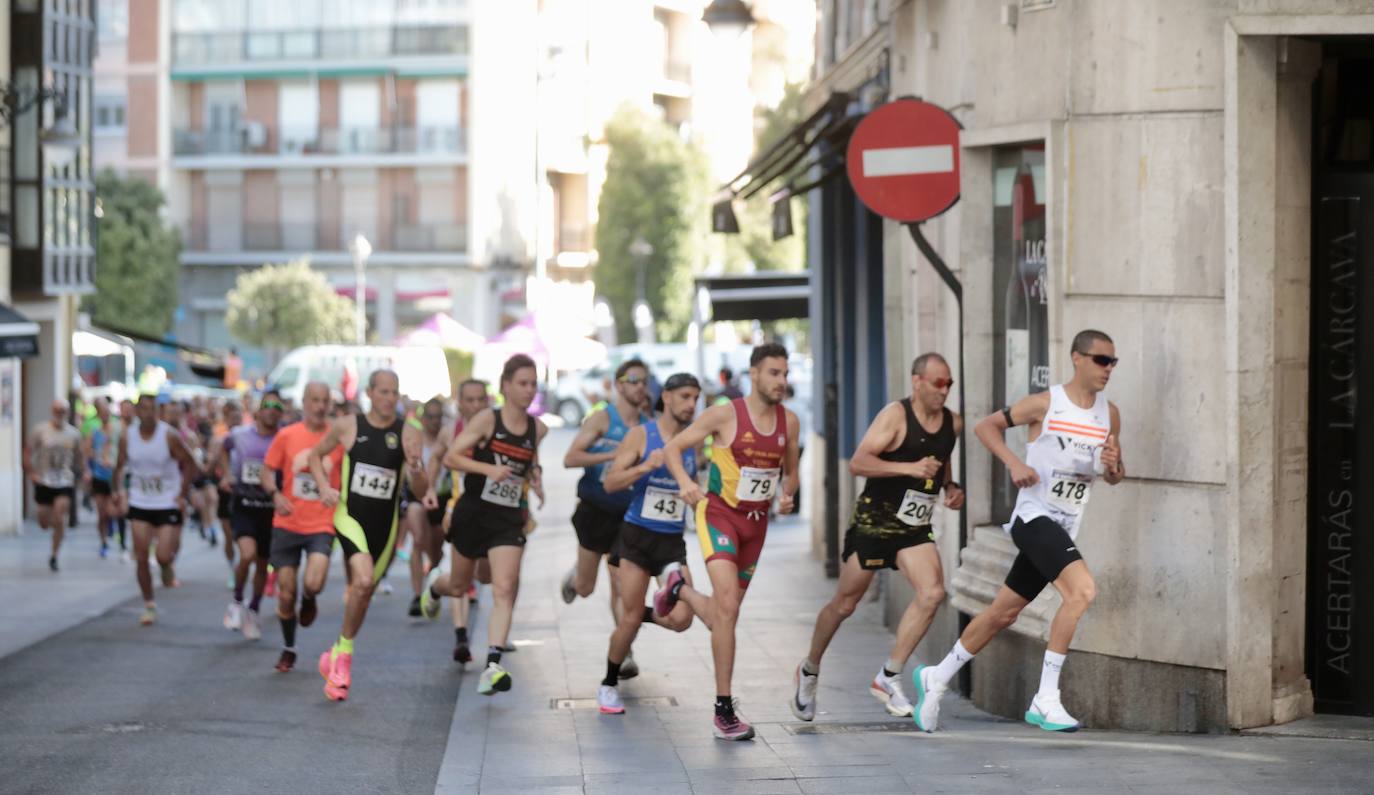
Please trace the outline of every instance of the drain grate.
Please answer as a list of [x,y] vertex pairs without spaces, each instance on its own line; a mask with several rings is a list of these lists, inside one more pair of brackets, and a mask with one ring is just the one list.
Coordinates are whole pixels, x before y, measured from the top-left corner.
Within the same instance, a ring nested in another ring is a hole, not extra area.
[[825,735],[870,733],[915,732],[917,728],[911,720],[901,722],[869,722],[802,724],[798,725],[787,723],[783,724],[783,728],[792,735]]
[[[675,697],[662,697],[648,696],[646,697],[627,697],[622,699],[626,706],[645,707],[677,707],[678,703]],[[598,709],[596,698],[557,698],[550,701],[550,709],[570,709],[574,710],[587,709]]]

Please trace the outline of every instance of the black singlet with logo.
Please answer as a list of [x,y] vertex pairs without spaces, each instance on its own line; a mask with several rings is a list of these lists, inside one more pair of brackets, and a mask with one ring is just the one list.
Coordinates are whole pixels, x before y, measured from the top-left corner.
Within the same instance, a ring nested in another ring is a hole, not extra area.
[[[919,499],[918,495],[934,496],[939,494],[944,481],[946,464],[942,463],[940,470],[930,479],[919,479],[909,476],[869,478],[856,505],[854,522],[861,527],[899,529],[929,525],[934,499]],[[933,433],[926,430],[917,419],[909,398],[902,401],[906,421],[906,431],[903,441],[896,449],[880,453],[878,457],[882,461],[910,463],[932,456],[943,463],[948,459],[956,442],[952,412],[948,408],[942,409],[940,428]]]
[[372,425],[360,412],[356,417],[356,437],[343,459],[343,503],[347,515],[364,528],[389,528],[396,522],[400,491],[400,478],[406,458],[402,442],[404,419],[398,415],[394,422],[387,427],[379,428]]
[[525,487],[535,455],[537,434],[537,426],[534,418],[529,416],[527,430],[522,434],[514,434],[505,427],[499,408],[490,410],[494,412],[495,422],[492,437],[474,449],[473,459],[482,463],[508,467],[513,475],[502,483],[489,482],[485,475],[477,473],[466,473],[459,503],[467,509],[481,508],[485,518],[502,520],[523,527],[525,521],[524,510]]

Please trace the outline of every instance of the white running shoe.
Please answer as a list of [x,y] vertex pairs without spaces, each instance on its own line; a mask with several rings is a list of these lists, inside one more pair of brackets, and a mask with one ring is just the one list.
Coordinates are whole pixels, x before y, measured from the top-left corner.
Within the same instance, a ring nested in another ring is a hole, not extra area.
[[627,653],[624,660],[621,665],[619,677],[623,680],[635,678],[640,675],[640,670],[632,655]]
[[599,687],[597,699],[599,709],[601,714],[623,714],[625,711],[623,702],[616,686],[608,686],[603,684]]
[[226,613],[223,619],[223,625],[226,630],[233,631],[241,630],[242,622],[243,607],[241,603],[231,601],[228,606]]
[[870,693],[878,700],[883,703],[887,712],[891,715],[898,717],[908,717],[912,715],[914,709],[902,690],[900,682],[900,674],[890,677],[885,676],[884,672],[880,669],[870,686]]
[[913,671],[912,678],[917,697],[912,714],[918,728],[926,732],[932,732],[937,729],[938,723],[940,700],[947,688],[947,683],[935,681],[933,674],[935,669],[930,666],[920,665]]
[[564,604],[572,604],[578,596],[574,586],[574,581],[576,570],[572,567],[563,578],[560,585],[560,595]]
[[394,588],[387,579],[383,579],[379,585],[378,590],[382,595],[392,595],[394,592]]
[[490,696],[497,692],[510,691],[512,684],[512,680],[508,672],[495,662],[488,662],[479,679],[477,692],[482,695]]
[[242,629],[242,633],[245,639],[252,641],[258,641],[261,637],[260,621],[258,611],[251,608],[243,612]]
[[805,673],[802,663],[799,663],[794,674],[795,690],[794,698],[790,701],[790,708],[795,717],[803,721],[813,721],[816,711],[816,697],[819,675]]
[[1077,731],[1080,725],[1078,720],[1065,710],[1060,699],[1060,691],[1056,690],[1049,693],[1036,693],[1025,715],[1025,721],[1047,731],[1070,732]]

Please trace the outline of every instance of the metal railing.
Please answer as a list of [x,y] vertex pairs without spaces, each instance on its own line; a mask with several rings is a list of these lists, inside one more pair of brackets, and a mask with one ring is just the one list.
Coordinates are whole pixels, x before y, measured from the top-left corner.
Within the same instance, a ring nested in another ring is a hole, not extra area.
[[304,29],[177,33],[173,37],[173,58],[176,67],[261,61],[373,58],[418,55],[466,55],[469,51],[469,30],[466,24],[404,25],[376,28],[308,28]]
[[319,237],[317,224],[274,222],[244,222],[243,227],[242,243],[244,251],[315,251]]
[[[324,223],[262,222],[243,222],[239,251],[266,252],[347,251],[353,232],[341,233],[337,236],[322,234]],[[421,253],[454,253],[467,251],[467,231],[464,225],[412,224],[396,224],[378,234],[368,234],[377,251],[391,251]],[[221,246],[209,247],[207,234],[191,234],[187,250],[224,252],[233,250]]]
[[460,154],[464,152],[465,137],[463,128],[456,126],[305,129],[263,130],[262,146],[251,146],[246,128],[227,130],[174,130],[173,149],[175,155],[312,154],[346,155],[395,154]]

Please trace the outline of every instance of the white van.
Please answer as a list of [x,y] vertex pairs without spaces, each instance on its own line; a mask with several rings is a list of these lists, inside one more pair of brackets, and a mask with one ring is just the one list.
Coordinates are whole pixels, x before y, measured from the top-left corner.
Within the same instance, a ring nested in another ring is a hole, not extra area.
[[446,359],[440,348],[422,346],[404,347],[333,345],[314,345],[297,348],[288,353],[272,371],[267,382],[297,406],[301,405],[305,384],[311,381],[321,381],[336,389],[341,389],[346,366],[351,361],[359,379],[358,402],[367,409],[365,389],[369,375],[377,369],[392,369],[399,375],[401,393],[414,400],[423,401],[435,396],[450,398],[451,386]]

